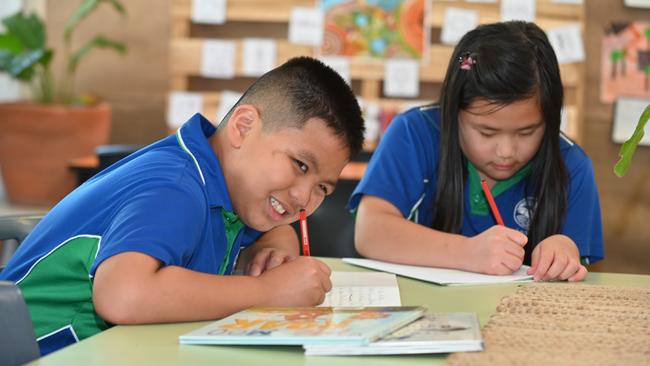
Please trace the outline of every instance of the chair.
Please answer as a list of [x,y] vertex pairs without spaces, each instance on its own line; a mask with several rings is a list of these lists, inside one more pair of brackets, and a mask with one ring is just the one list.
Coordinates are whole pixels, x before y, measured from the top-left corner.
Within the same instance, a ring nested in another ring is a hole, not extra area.
[[14,215],[8,216],[0,217],[0,241],[3,241],[2,250],[0,253],[0,272],[2,270],[13,254],[16,250],[18,246],[25,238],[37,223],[41,220],[42,216],[40,215]]
[[20,365],[34,360],[40,357],[40,353],[33,328],[31,319],[25,302],[18,287],[11,282],[5,281],[0,281],[0,364],[9,366]]
[[[346,208],[347,202],[358,182],[357,180],[340,180],[337,184],[336,189],[330,196],[326,197],[321,206],[309,217],[308,224],[308,230],[311,255],[315,256],[343,258],[344,257],[360,257],[354,247],[354,230],[355,218]],[[292,225],[300,238],[300,233],[299,222]]]
[[96,148],[96,153],[99,163],[98,172],[106,168],[120,160],[125,157],[144,147],[144,145],[116,144],[110,145],[101,145]]

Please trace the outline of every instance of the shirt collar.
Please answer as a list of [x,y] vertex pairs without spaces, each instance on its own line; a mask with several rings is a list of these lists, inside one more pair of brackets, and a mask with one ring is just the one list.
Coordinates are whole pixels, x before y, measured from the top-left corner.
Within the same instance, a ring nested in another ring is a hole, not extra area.
[[208,138],[216,132],[216,127],[198,112],[177,130],[176,135],[179,146],[189,155],[197,170],[201,181],[205,188],[208,198],[208,203],[210,207],[222,207],[229,211],[233,211],[231,200],[229,196],[224,176],[217,156],[209,142]]
[[[467,159],[467,165],[469,185],[470,203],[471,212],[474,214],[482,215],[486,215],[489,213],[487,200],[482,192],[481,179],[475,166]],[[499,195],[515,185],[527,176],[531,168],[530,162],[529,162],[511,177],[505,180],[497,181],[491,190],[492,195],[495,197]]]

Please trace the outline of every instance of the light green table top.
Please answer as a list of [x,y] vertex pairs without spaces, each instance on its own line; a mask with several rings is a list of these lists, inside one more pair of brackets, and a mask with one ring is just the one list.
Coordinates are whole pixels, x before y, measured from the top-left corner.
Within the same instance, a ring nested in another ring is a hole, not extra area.
[[[281,365],[285,366],[298,365],[322,366],[339,365],[370,365],[374,366],[389,365],[441,365],[445,363],[446,355],[354,356],[348,357],[328,356],[304,356],[302,347],[264,346],[211,346],[179,345],[178,336],[202,326],[208,322],[193,322],[157,325],[117,326],[38,360],[33,365],[212,365]],[[482,325],[486,323],[501,298],[516,291],[516,284],[445,287],[397,276],[403,305],[425,305],[430,311],[443,312],[477,312]],[[585,283],[625,286],[637,286],[650,287],[650,276],[606,273],[589,273]],[[337,259],[324,258],[334,271],[367,271],[362,268],[349,265]]]

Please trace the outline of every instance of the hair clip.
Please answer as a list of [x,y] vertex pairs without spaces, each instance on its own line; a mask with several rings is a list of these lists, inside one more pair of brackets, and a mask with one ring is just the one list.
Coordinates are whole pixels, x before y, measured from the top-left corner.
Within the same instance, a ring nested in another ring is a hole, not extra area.
[[476,61],[468,51],[461,56],[459,57],[459,61],[460,69],[465,70],[471,70],[474,64],[475,66],[476,62]]

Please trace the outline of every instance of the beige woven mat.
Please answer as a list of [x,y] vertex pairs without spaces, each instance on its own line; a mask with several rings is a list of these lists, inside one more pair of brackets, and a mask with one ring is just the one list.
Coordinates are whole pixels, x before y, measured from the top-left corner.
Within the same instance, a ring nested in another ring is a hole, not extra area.
[[561,283],[533,283],[520,286],[514,295],[504,297],[497,307],[497,313],[492,316],[482,331],[486,349],[482,352],[452,354],[448,359],[448,365],[465,366],[496,365],[500,366],[517,365],[533,366],[542,365],[560,366],[567,365],[650,365],[650,288],[637,288]]

